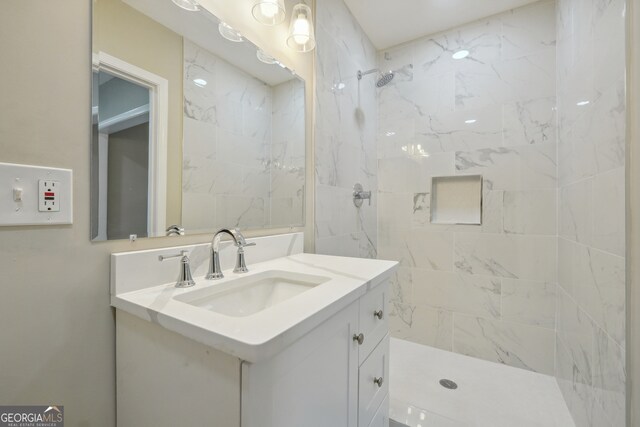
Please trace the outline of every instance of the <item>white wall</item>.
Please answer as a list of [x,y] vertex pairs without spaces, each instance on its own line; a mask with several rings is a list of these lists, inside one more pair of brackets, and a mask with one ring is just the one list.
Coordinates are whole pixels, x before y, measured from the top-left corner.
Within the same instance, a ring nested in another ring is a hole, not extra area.
[[626,135],[625,48],[625,1],[558,0],[558,174],[559,178],[558,307],[556,363],[556,374],[560,387],[577,426],[625,426],[625,420],[625,232],[625,139]]
[[[114,426],[115,416],[114,322],[109,303],[109,253],[118,251],[175,245],[176,238],[145,239],[132,244],[124,240],[92,244],[89,239],[89,171],[91,62],[90,57],[90,2],[82,0],[25,0],[17,2],[2,2],[0,17],[0,140],[0,161],[70,168],[74,170],[74,224],[70,226],[42,227],[16,227],[0,229],[0,284],[3,294],[0,300],[0,403],[5,404],[34,404],[53,403],[65,405],[66,422],[70,426]],[[262,46],[272,45],[301,76],[312,82],[312,57],[287,52],[280,30],[271,32],[255,25],[250,13],[250,2],[245,0],[233,2],[209,0],[221,8],[233,25]],[[181,243],[206,242],[211,235],[182,238]]]
[[[476,357],[549,374],[554,372],[556,269],[556,214],[555,67],[555,2],[545,0],[380,52],[379,68],[400,70],[393,82],[380,91],[378,144],[379,170],[379,258],[399,260],[401,265],[395,282],[391,323],[393,336]],[[484,179],[482,225],[440,225],[430,223],[431,176],[482,174]],[[462,48],[471,52],[466,59],[454,60],[451,55]]]
[[[316,252],[334,255],[376,257],[377,235],[376,225],[377,217],[377,176],[376,159],[377,97],[375,84],[376,76],[371,75],[358,82],[357,70],[368,70],[376,67],[376,53],[373,46],[342,0],[322,0],[317,3],[317,34],[315,152],[315,224]],[[371,206],[367,201],[357,210],[352,201],[353,187],[357,182],[361,183],[366,191],[372,191]]]

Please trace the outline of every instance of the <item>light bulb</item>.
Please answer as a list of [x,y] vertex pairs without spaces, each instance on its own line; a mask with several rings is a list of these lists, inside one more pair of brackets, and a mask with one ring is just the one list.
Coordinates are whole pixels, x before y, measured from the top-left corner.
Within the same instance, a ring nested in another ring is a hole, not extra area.
[[293,28],[293,38],[296,43],[300,45],[304,45],[309,41],[310,37],[310,30],[309,23],[304,14],[300,14],[294,23]]
[[277,2],[274,0],[265,0],[259,5],[260,7],[260,12],[266,17],[271,19],[277,14],[279,10]]
[[292,49],[298,52],[308,52],[314,49],[316,44],[311,10],[305,3],[298,3],[293,9],[291,16],[289,31],[289,34],[287,38],[287,45]]
[[286,12],[284,0],[256,0],[252,8],[252,14],[257,21],[265,25],[272,26],[278,25],[284,21],[286,17]]

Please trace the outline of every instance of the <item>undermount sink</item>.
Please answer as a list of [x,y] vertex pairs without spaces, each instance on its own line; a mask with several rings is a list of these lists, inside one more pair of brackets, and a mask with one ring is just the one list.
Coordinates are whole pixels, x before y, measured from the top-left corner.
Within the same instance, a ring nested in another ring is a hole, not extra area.
[[299,295],[331,279],[326,277],[274,270],[263,272],[253,275],[236,279],[223,283],[220,287],[216,286],[190,291],[175,297],[175,299],[190,305],[221,314],[234,317],[246,317],[262,311]]

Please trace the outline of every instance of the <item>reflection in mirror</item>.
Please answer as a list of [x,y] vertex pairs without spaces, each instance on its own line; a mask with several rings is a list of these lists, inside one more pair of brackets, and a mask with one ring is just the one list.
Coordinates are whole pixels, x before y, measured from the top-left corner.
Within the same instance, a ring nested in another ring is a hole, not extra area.
[[171,0],[95,0],[93,57],[94,61],[92,165],[92,239],[98,240],[165,235],[172,225],[182,226],[187,234],[210,232],[220,227],[239,227],[247,229],[299,226],[304,224],[305,107],[304,82],[274,58],[246,40],[236,43],[223,38],[218,30],[220,21],[201,7],[196,13],[178,8]]

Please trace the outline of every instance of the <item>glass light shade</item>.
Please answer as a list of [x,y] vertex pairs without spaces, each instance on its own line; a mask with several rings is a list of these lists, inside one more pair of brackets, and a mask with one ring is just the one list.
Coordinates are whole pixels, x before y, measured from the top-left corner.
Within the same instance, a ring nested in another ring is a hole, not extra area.
[[307,5],[301,3],[294,6],[289,29],[289,35],[287,39],[287,45],[292,49],[299,52],[308,52],[314,49],[316,45],[311,10]]
[[252,14],[257,21],[265,25],[272,26],[278,25],[284,21],[286,17],[286,12],[284,0],[256,0],[252,8]]
[[199,5],[196,1],[192,0],[172,0],[174,4],[183,9],[189,11],[193,12],[201,10],[200,9]]
[[272,65],[277,63],[277,60],[264,52],[263,50],[259,49],[257,49],[256,53],[257,59],[266,64]]
[[220,22],[218,27],[220,35],[229,41],[236,42],[242,42],[243,38],[240,32],[236,30],[232,27],[224,22]]

